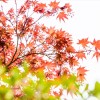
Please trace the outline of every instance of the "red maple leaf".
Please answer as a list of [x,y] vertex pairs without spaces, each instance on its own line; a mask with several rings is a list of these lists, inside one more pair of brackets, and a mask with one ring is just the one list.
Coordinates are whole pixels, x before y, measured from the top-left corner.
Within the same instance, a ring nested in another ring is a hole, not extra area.
[[81,44],[83,46],[81,47],[85,47],[83,48],[87,47],[88,43],[89,43],[88,38],[84,38],[84,39],[79,40],[77,44]]
[[64,19],[68,19],[67,14],[63,13],[65,12],[60,12],[57,17],[57,19],[58,17],[60,21],[63,20],[64,22]]

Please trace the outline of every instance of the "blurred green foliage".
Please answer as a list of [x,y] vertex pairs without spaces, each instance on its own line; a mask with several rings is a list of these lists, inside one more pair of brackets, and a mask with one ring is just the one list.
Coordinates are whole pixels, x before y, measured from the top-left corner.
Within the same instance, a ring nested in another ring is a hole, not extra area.
[[[2,66],[4,65],[0,64],[0,100],[60,100],[60,96],[63,94],[58,95],[55,91],[54,94],[55,95],[51,95],[50,90],[52,86],[56,86],[56,87],[60,85],[62,85],[62,88],[65,89],[69,89],[70,91],[70,84],[74,84],[78,89],[79,87],[76,82],[76,78],[75,75],[70,76],[69,78],[65,75],[64,75],[53,80],[48,80],[45,75],[43,70],[39,70],[35,72],[31,71],[29,67],[30,67],[28,63],[25,61],[20,65],[22,66],[17,66],[13,67],[10,71],[7,72],[6,70],[6,66]],[[73,91],[76,92],[78,91]]]
[[[6,71],[6,67],[1,64],[0,65],[0,100],[60,100],[60,96],[62,95],[62,91],[59,91],[61,92],[57,94],[57,92],[52,92],[55,94],[53,94],[50,93],[52,85],[53,86],[57,87],[61,85],[63,90],[64,89],[68,91],[67,92],[72,94],[73,92],[76,96],[78,94],[82,96],[82,94],[79,90],[80,86],[80,84],[78,84],[76,79],[77,79],[75,75],[73,74],[70,76],[63,75],[58,77],[53,80],[48,80],[45,75],[43,70],[33,71],[30,70],[29,65],[25,60],[21,65],[22,66],[16,66],[12,68],[9,72]],[[95,85],[94,90],[91,90],[91,91],[88,89],[89,85],[87,84],[84,89],[84,91],[87,91],[89,97],[90,95],[94,96],[100,99],[100,83],[98,82],[96,82]]]

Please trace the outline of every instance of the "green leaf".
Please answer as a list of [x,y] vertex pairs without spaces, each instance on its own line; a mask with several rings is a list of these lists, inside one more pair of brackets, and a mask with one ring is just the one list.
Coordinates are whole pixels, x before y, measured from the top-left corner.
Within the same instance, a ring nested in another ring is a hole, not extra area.
[[76,77],[77,76],[73,75],[69,77],[68,77],[65,75],[64,74],[61,78],[61,80],[62,84],[65,89],[69,87],[67,86],[71,86],[69,85],[76,82]]
[[2,85],[1,87],[0,85],[0,95],[4,94],[4,95],[8,92],[9,88],[5,87],[7,86]]
[[34,94],[34,88],[32,86],[28,85],[29,86],[25,86],[23,89],[24,92],[27,97],[32,97]]
[[25,60],[22,64],[22,66],[25,72],[28,72],[29,70],[29,65]]
[[48,100],[57,100],[57,98],[53,96],[49,96]]
[[21,80],[22,77],[20,71],[17,67],[16,67],[12,69],[10,73],[11,75],[11,80],[13,84],[19,80]]
[[84,91],[87,91],[89,86],[90,85],[86,84]]
[[4,66],[0,65],[0,75],[5,73],[6,69]]
[[36,85],[38,85],[34,82],[32,81],[34,80],[29,79],[26,84],[23,85],[23,91],[27,97],[32,97],[33,96],[35,91],[36,91]]
[[100,83],[98,82],[96,82],[95,85],[94,90],[90,91],[89,94],[100,98]]
[[14,91],[10,90],[6,93],[5,98],[5,100],[12,100],[14,96],[13,97],[13,92]]
[[2,75],[1,76],[2,81],[6,84],[8,83],[9,87],[12,83],[10,75],[9,77],[6,73]]

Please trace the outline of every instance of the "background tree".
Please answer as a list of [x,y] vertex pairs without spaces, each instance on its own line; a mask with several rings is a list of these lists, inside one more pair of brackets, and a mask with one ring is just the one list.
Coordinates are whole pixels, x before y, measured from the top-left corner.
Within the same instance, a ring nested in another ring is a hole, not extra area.
[[[1,77],[1,88],[0,86],[1,93],[0,94],[1,98],[6,99],[10,99],[17,98],[25,100],[25,99],[46,100],[54,100],[61,97],[64,89],[69,93],[72,95],[73,94],[81,94],[79,91],[79,87],[85,79],[85,75],[87,71],[84,66],[81,65],[79,61],[85,59],[86,59],[87,55],[91,54],[98,59],[100,55],[100,40],[95,40],[91,41],[87,38],[80,39],[77,44],[77,45],[81,45],[81,49],[76,49],[74,45],[73,44],[72,36],[67,32],[62,29],[56,29],[54,26],[48,27],[43,23],[39,23],[39,21],[43,18],[45,18],[49,20],[50,17],[54,17],[60,21],[64,21],[70,17],[68,16],[71,16],[73,12],[69,3],[65,3],[65,4],[60,6],[60,2],[54,1],[52,1],[48,4],[44,3],[34,0],[26,0],[24,4],[20,7],[18,7],[18,2],[19,1],[15,0],[15,8],[11,8],[6,13],[3,9],[3,6],[1,6],[0,15],[0,49],[1,73],[0,71]],[[7,0],[3,0],[0,2],[4,2],[7,3]],[[59,87],[58,91],[55,90]]]

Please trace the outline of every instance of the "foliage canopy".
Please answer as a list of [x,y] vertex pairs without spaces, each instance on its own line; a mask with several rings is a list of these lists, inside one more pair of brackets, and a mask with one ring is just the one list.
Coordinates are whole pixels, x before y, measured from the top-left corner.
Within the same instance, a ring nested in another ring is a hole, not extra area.
[[[34,0],[26,0],[22,6],[18,8],[17,4],[18,0],[15,0],[15,8],[11,8],[6,12],[4,11],[2,6],[1,5],[0,14],[0,98],[6,99],[9,100],[16,98],[18,98],[24,100],[28,100],[26,99],[33,100],[54,100],[61,97],[63,93],[63,90],[65,90],[72,95],[73,94],[77,95],[78,94],[82,95],[79,91],[79,87],[84,80],[85,80],[85,76],[87,71],[84,66],[81,65],[79,61],[87,58],[87,56],[91,53],[92,57],[96,57],[97,61],[100,56],[100,40],[95,40],[91,41],[90,42],[88,38],[79,39],[77,45],[81,46],[80,47],[80,49],[76,49],[74,45],[73,44],[72,36],[67,32],[62,29],[56,29],[54,26],[48,27],[43,23],[39,23],[40,20],[45,17],[48,21],[50,17],[55,17],[55,20],[62,21],[64,22],[69,19],[69,17],[73,12],[70,4],[68,3],[63,4],[65,5],[60,6],[60,2],[54,1],[52,1],[48,4],[44,3]],[[1,0],[0,2],[8,3],[7,2],[8,0]],[[58,87],[59,87],[59,91],[54,90]],[[99,91],[96,89],[95,87],[95,91]],[[90,92],[93,93],[96,95],[94,92]],[[98,83],[96,83],[97,87]]]

